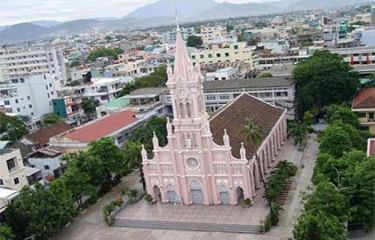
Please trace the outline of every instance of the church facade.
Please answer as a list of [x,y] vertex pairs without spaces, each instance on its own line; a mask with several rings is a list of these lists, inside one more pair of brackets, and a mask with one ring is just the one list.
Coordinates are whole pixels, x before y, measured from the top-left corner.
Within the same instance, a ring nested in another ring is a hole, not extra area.
[[[144,148],[142,150],[143,168],[146,181],[147,191],[153,198],[163,203],[180,203],[184,205],[196,204],[201,205],[227,204],[234,205],[246,198],[253,199],[256,195],[257,190],[265,179],[265,175],[270,169],[272,164],[286,137],[286,110],[273,106],[247,94],[242,94],[211,117],[207,114],[204,101],[203,86],[203,77],[198,66],[193,66],[190,59],[183,39],[179,30],[177,34],[176,51],[174,69],[168,68],[168,80],[167,85],[170,91],[174,116],[173,121],[167,120],[168,144],[160,148],[157,136],[153,136],[153,158],[149,159]],[[241,128],[248,118],[262,129],[262,140],[257,144],[245,140]]]

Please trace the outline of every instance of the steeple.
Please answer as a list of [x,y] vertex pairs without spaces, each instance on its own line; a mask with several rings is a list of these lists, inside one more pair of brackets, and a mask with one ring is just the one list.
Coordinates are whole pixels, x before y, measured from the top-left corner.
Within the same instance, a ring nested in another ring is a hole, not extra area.
[[177,26],[176,44],[175,55],[174,70],[169,79],[168,78],[168,83],[172,84],[177,82],[178,78],[184,81],[196,81],[199,76],[199,72],[194,68],[188,53],[187,46],[186,48],[185,42],[182,36],[180,28]]

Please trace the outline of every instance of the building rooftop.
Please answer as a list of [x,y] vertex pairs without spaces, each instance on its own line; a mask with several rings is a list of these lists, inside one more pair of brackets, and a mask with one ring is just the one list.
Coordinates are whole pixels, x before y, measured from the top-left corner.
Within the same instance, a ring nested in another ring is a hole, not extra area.
[[42,145],[42,146],[47,144],[50,138],[73,128],[72,126],[64,122],[56,124],[55,124],[39,130],[31,134],[25,136],[24,139],[28,140],[29,141],[33,143],[31,144],[38,144]]
[[18,192],[15,190],[5,188],[1,187],[0,188],[0,199],[4,199],[13,197],[14,196],[18,195]]
[[55,157],[62,154],[62,151],[59,149],[51,147],[45,147],[37,150],[31,154],[30,153],[30,157],[40,156]]
[[354,99],[352,107],[354,108],[352,109],[365,108],[375,108],[375,88],[366,88],[357,94]]
[[130,124],[137,121],[137,119],[134,112],[129,110],[119,112],[112,115],[109,115],[83,126],[75,129],[63,137],[74,140],[85,143],[89,143],[110,135]]
[[130,100],[128,96],[125,96],[118,98],[109,102],[104,104],[102,107],[104,108],[113,109],[120,109],[124,108],[130,104]]
[[245,88],[254,88],[277,87],[286,87],[290,86],[294,84],[293,80],[281,78],[272,77],[270,78],[261,78],[243,79],[233,80],[211,81],[204,81],[203,84],[205,93],[206,92],[223,89],[222,90],[238,89]]
[[130,92],[129,96],[130,98],[134,98],[136,96],[137,98],[142,97],[154,97],[164,93],[168,93],[169,92],[168,88],[162,87],[151,87],[149,88],[142,88],[135,90],[131,92]]
[[[244,142],[244,137],[240,130],[248,117],[252,121],[263,130],[263,135],[262,142],[269,133],[280,118],[285,110],[282,108],[273,106],[263,101],[248,94],[244,93],[235,99],[226,106],[211,117],[210,122],[211,130],[213,135],[213,139],[218,145],[223,145],[223,136],[225,128],[230,138],[230,142],[232,149],[232,155],[237,158],[240,158],[240,154],[241,142]],[[252,158],[258,147],[252,141],[246,146],[245,146],[248,159]]]

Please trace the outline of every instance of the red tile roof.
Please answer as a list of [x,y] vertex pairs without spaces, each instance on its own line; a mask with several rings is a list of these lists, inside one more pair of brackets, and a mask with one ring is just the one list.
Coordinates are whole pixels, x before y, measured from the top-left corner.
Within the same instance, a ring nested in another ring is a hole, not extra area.
[[93,141],[98,140],[111,134],[115,132],[136,121],[135,113],[129,110],[128,110],[104,117],[96,121],[83,126],[76,129],[72,132],[67,134],[65,137],[74,140],[85,143],[89,143]]
[[363,90],[359,93],[358,93],[353,102],[353,108],[375,108],[375,88],[368,88]]
[[[210,120],[210,124],[214,142],[220,145],[223,145],[223,139],[224,129],[227,129],[227,132],[230,137],[230,142],[232,149],[232,155],[237,158],[240,158],[240,154],[241,142],[244,142],[244,137],[240,130],[247,118],[253,120],[255,124],[262,128],[263,132],[263,139],[267,136],[282,115],[284,111],[282,108],[273,106],[265,102],[247,94],[243,94],[228,104],[226,108],[214,115]],[[251,141],[246,148],[247,157],[251,158],[255,152],[258,146],[255,146]]]
[[24,138],[30,141],[34,143],[32,144],[39,144],[43,146],[47,144],[50,138],[67,131],[73,128],[72,126],[64,122],[56,124],[55,124],[39,130],[33,133],[26,136]]
[[374,138],[372,139],[368,139],[368,156],[373,157],[375,157],[375,140]]

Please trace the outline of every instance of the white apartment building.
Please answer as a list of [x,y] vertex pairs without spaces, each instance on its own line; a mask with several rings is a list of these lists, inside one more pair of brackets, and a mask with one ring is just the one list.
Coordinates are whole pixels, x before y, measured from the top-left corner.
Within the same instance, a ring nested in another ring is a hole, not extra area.
[[105,77],[98,78],[92,78],[90,82],[82,85],[71,87],[64,87],[60,93],[65,96],[71,95],[69,96],[79,96],[82,98],[88,98],[96,101],[100,104],[106,103],[116,98],[118,93],[120,92],[125,84],[130,82],[135,79],[131,77],[115,77],[111,78]]
[[38,123],[44,115],[53,111],[52,99],[57,97],[57,92],[54,83],[55,83],[54,78],[49,75],[35,75],[27,77],[15,79],[10,83],[4,83],[0,84],[0,104],[4,107],[6,115],[15,116],[23,116],[28,118],[30,120],[26,123],[31,130],[37,127]]
[[142,59],[134,59],[136,60],[131,60],[126,63],[122,63],[109,65],[105,67],[105,73],[108,74],[113,77],[133,76],[141,73],[141,68],[145,67],[146,61]]
[[[175,43],[176,41],[176,31],[174,30],[170,31],[169,31],[162,34],[162,41],[165,43]],[[196,35],[195,33],[195,29],[194,27],[186,28],[182,27],[181,30],[182,35],[185,40],[190,36],[192,35]]]
[[36,75],[49,74],[54,76],[55,86],[59,89],[65,85],[67,80],[67,76],[62,47],[36,47],[34,48],[4,48],[0,49],[0,77],[2,77],[0,81],[8,81],[19,80],[26,77]]
[[226,80],[239,79],[240,77],[240,73],[238,68],[229,67],[225,67],[227,68],[220,69],[214,72],[212,72],[206,73],[206,81]]
[[7,149],[5,148],[0,150],[0,186],[3,186],[19,191],[25,186],[29,185],[27,178],[27,168],[24,166],[20,150],[18,149]]
[[193,64],[211,63],[230,62],[236,62],[241,61],[245,62],[250,63],[252,69],[253,67],[253,47],[248,46],[246,42],[236,42],[238,43],[218,44],[214,44],[210,45],[204,49],[197,49],[193,52],[190,53]]
[[227,30],[226,26],[222,26],[219,25],[215,26],[205,26],[201,28],[200,34],[197,35],[202,38],[203,42],[204,43],[208,43],[214,40],[219,39],[226,38],[227,36]]

